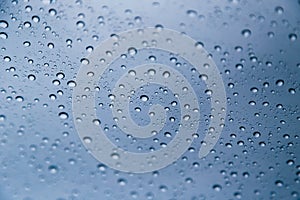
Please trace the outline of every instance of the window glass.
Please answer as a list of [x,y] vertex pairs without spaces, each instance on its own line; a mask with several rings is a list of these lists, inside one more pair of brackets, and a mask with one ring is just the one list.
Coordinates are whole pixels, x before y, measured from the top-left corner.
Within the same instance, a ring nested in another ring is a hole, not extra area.
[[91,1],[75,0],[71,1],[53,0],[2,0],[0,7],[0,199],[11,200],[53,199],[58,200],[130,199],[189,200],[220,199],[300,199],[299,188],[300,177],[299,146],[300,116],[299,111],[300,93],[299,88],[300,66],[300,0],[284,1],[278,0],[270,1],[255,0],[199,1]]

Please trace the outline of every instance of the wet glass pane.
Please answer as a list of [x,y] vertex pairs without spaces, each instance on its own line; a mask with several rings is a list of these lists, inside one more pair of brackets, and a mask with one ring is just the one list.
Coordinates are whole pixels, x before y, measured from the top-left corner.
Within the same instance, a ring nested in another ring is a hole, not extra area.
[[52,199],[56,200],[133,199],[184,200],[239,199],[300,199],[299,125],[300,87],[300,0],[282,1],[278,0],[270,1],[257,0],[197,1],[93,1],[75,0],[71,1],[53,0],[2,0],[0,4],[0,190],[0,200],[13,200]]

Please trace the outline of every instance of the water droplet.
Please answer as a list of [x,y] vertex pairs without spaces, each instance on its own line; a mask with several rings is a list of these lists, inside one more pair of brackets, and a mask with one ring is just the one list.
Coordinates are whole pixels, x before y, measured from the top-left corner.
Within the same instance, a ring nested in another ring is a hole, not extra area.
[[115,160],[119,159],[120,158],[119,154],[115,153],[111,154],[111,157]]
[[105,165],[101,164],[100,163],[97,167],[101,172],[102,170],[102,172],[106,170],[107,167]]
[[118,179],[118,184],[121,186],[125,186],[127,184],[127,180],[122,178]]
[[253,86],[250,90],[251,92],[256,93],[258,92],[258,88],[254,87]]
[[60,79],[63,79],[65,76],[66,75],[62,72],[60,72],[56,74],[56,77]]
[[191,118],[190,115],[186,115],[182,118],[186,121],[187,121]]
[[139,98],[144,102],[145,102],[149,100],[149,97],[147,95],[143,95]]
[[82,21],[78,21],[76,24],[76,25],[78,28],[82,28],[85,27],[85,23]]
[[72,80],[70,81],[68,81],[67,84],[69,87],[76,87],[76,82]]
[[281,6],[277,6],[275,9],[275,12],[280,15],[283,14],[284,10]]
[[162,74],[164,78],[166,78],[170,77],[170,72],[166,71],[164,72],[162,73],[164,74]]
[[149,60],[153,62],[156,61],[156,57],[152,55],[150,57],[149,55]]
[[133,56],[137,54],[137,49],[133,48],[135,47],[130,47],[128,50],[128,54],[132,56]]
[[237,52],[242,52],[243,50],[243,48],[239,46],[236,46],[235,49]]
[[9,26],[8,22],[4,20],[0,20],[0,28],[7,28]]
[[242,194],[239,192],[235,192],[234,194],[235,198],[240,199],[242,199]]
[[189,10],[186,12],[189,17],[193,17],[192,18],[197,16],[197,12],[194,10]]
[[288,35],[290,36],[289,37],[290,41],[292,41],[292,42],[297,40],[297,35],[293,33],[292,33]]
[[0,115],[0,122],[3,122],[6,118],[6,116],[4,115]]
[[33,22],[38,23],[40,20],[41,19],[37,16],[33,16],[32,18]]
[[246,38],[250,37],[251,35],[251,31],[249,29],[246,29],[242,30],[241,34]]
[[23,42],[23,45],[26,47],[28,47],[32,44],[28,41],[24,41],[26,42]]
[[156,73],[157,72],[153,69],[149,69],[148,72],[148,73],[150,76],[154,76]]
[[92,52],[94,48],[92,47],[94,46],[87,46],[86,49],[88,52]]
[[58,167],[54,165],[52,165],[48,167],[49,172],[52,174],[56,174],[58,171]]
[[11,60],[12,59],[8,56],[6,56],[3,58],[5,62],[10,62]]
[[216,184],[214,186],[213,184],[213,189],[218,192],[222,190],[222,187],[220,185]]
[[240,70],[243,69],[243,65],[241,64],[237,64],[236,67],[236,69]]
[[129,70],[128,73],[129,75],[134,76],[136,75],[136,71],[134,70]]
[[206,74],[203,74],[199,75],[199,78],[204,81],[205,81],[209,78],[208,77]]
[[283,182],[281,180],[277,180],[276,182],[275,180],[275,185],[279,187],[282,187],[283,186]]
[[293,88],[289,88],[289,93],[291,94],[295,94],[296,92],[297,91]]
[[64,120],[67,119],[68,119],[68,114],[65,112],[61,112],[60,114],[59,112],[59,117]]
[[25,99],[21,96],[17,96],[15,99],[19,102],[23,102],[24,100]]
[[159,188],[160,191],[163,192],[167,192],[168,188],[167,186],[163,185],[162,184]]
[[27,28],[31,27],[31,23],[27,21],[25,22],[23,23],[25,24],[23,24],[25,28]]
[[0,38],[3,39],[7,39],[8,37],[8,35],[4,32],[0,32]]
[[284,85],[284,81],[280,79],[276,81],[276,85],[279,86],[283,86]]
[[54,16],[58,13],[57,12],[56,10],[52,8],[53,9],[49,9],[49,12],[50,16]]
[[172,135],[170,132],[166,132],[165,131],[164,136],[169,138],[173,136]]
[[54,44],[52,43],[48,43],[47,47],[48,46],[51,50],[52,49],[54,48]]
[[25,7],[25,11],[27,12],[31,12],[32,11],[32,7],[28,5],[28,6]]
[[261,136],[261,133],[257,131],[253,133],[253,136],[257,138]]
[[89,64],[89,60],[87,58],[83,58],[79,61],[84,65],[88,65]]
[[290,166],[294,164],[295,163],[294,160],[288,160],[286,163]]
[[33,74],[29,74],[31,75],[28,75],[28,79],[32,81],[36,80],[36,78]]
[[92,138],[88,137],[84,137],[83,139],[84,143],[88,144],[92,143]]
[[204,46],[205,45],[201,42],[197,42],[196,41],[195,46],[197,49],[202,49]]

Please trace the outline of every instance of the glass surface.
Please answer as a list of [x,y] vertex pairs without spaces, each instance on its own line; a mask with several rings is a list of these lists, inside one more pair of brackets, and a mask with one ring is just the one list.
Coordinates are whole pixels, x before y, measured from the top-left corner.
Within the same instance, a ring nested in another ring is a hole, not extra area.
[[[58,200],[131,199],[186,200],[223,199],[227,200],[242,199],[300,199],[300,171],[299,152],[300,116],[299,112],[300,100],[300,1],[227,0],[183,1],[170,0],[160,1],[116,1],[4,0],[0,2],[0,193],[0,200],[12,200],[51,199]],[[136,154],[149,156],[143,165],[132,157]],[[106,140],[120,149],[111,149],[102,142]],[[126,88],[134,89],[120,96]],[[160,158],[156,152],[166,152]],[[170,144],[179,137],[177,145]],[[152,120],[161,115],[163,120]]]

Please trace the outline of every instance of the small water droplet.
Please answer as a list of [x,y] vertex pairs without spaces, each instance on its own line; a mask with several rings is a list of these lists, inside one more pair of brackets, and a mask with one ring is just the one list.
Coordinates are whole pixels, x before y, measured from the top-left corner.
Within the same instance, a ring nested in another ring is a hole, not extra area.
[[56,77],[59,79],[63,79],[65,76],[66,75],[62,72],[60,72],[56,74]]
[[67,119],[68,119],[68,114],[65,112],[61,112],[60,114],[59,112],[59,117],[64,120]]
[[37,16],[33,16],[32,18],[33,22],[38,23],[40,20],[41,19]]
[[276,81],[276,85],[279,86],[283,86],[284,85],[284,81],[280,79]]
[[32,81],[36,80],[36,78],[33,74],[29,74],[31,75],[28,75],[28,79]]
[[275,12],[280,15],[284,13],[284,9],[280,6],[278,6],[275,8]]
[[291,94],[295,94],[296,92],[297,91],[293,88],[289,88],[289,93]]
[[89,64],[89,60],[87,58],[83,58],[79,61],[84,65],[88,65]]
[[249,29],[246,29],[242,30],[241,34],[246,38],[250,37],[252,33],[251,32]]
[[49,12],[50,16],[54,16],[58,13],[57,12],[56,10],[52,8],[53,9],[49,9]]
[[106,170],[107,167],[105,165],[101,164],[100,163],[97,167],[101,172],[102,170],[102,172]]
[[119,154],[115,153],[111,154],[111,157],[115,160],[119,159],[120,158]]
[[186,12],[188,16],[192,18],[197,16],[197,12],[194,10],[189,10]]
[[216,184],[214,186],[213,184],[213,189],[218,192],[219,192],[223,189],[222,188],[220,185]]
[[258,92],[258,88],[254,87],[253,86],[250,90],[252,91],[250,92],[257,93]]
[[169,78],[170,76],[170,72],[166,71],[164,72],[162,73],[164,74],[162,74],[164,78]]
[[23,102],[24,100],[25,99],[21,96],[17,96],[15,99],[19,102]]
[[9,26],[8,22],[4,20],[0,20],[0,28],[7,28]]
[[121,186],[125,186],[127,184],[127,180],[122,178],[118,179],[118,184]]
[[275,185],[279,187],[282,187],[283,186],[283,182],[281,180],[277,180],[276,182],[275,180]]
[[8,35],[4,32],[0,32],[0,38],[3,39],[7,39],[8,37]]
[[54,48],[54,44],[52,43],[48,43],[47,47],[48,46],[51,50],[52,49]]
[[52,165],[48,167],[49,172],[52,174],[56,174],[58,171],[58,167],[54,165]]
[[197,42],[196,41],[195,46],[197,49],[201,49],[204,48],[204,44],[201,42]]
[[77,27],[80,28],[84,28],[85,27],[85,23],[82,21],[78,21],[76,24]]
[[28,41],[24,41],[26,42],[23,42],[23,45],[26,47],[28,47],[32,44]]
[[145,102],[149,100],[149,97],[147,95],[143,95],[139,98],[144,102]]
[[72,80],[70,81],[68,81],[67,84],[69,87],[76,87],[76,82]]
[[130,47],[128,50],[128,54],[132,56],[133,56],[137,54],[137,49],[133,48],[135,47]]
[[88,137],[84,137],[83,139],[84,143],[89,144],[92,142],[92,138]]
[[134,76],[136,75],[136,71],[134,70],[129,70],[128,73],[129,75]]
[[292,33],[288,35],[290,36],[289,37],[290,41],[292,41],[292,42],[297,40],[297,35],[293,33]]

